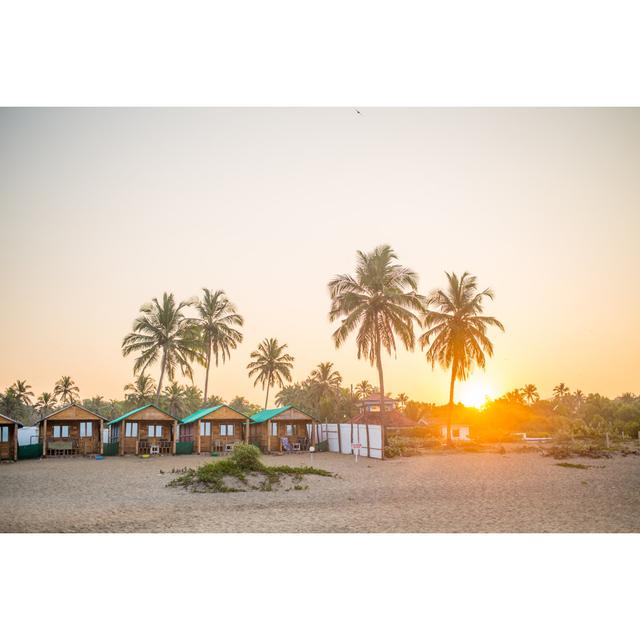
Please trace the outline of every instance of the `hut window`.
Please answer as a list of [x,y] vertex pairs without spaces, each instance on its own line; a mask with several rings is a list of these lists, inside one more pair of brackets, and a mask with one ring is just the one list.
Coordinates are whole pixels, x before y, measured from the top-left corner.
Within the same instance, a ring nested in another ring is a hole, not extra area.
[[294,429],[293,425],[289,424],[287,424],[286,427],[286,435],[288,436],[292,436],[294,433]]
[[69,437],[69,425],[54,425],[53,430],[53,437],[58,438],[62,437],[63,438]]
[[278,434],[277,425],[278,424],[274,422],[271,426],[271,436],[277,436]]
[[220,427],[220,435],[223,436],[233,436],[234,434],[234,425],[232,424],[221,424]]
[[162,425],[149,425],[148,428],[148,437],[154,437],[161,438],[162,436]]
[[137,437],[138,435],[138,423],[136,422],[129,422],[125,423],[125,436],[128,437]]
[[89,438],[92,437],[92,422],[81,422],[80,425],[80,438],[87,437]]
[[9,440],[9,427],[7,426],[2,426],[0,432],[0,442],[8,442]]
[[200,435],[203,436],[210,436],[211,434],[211,422],[207,421],[205,422],[201,422],[200,427]]

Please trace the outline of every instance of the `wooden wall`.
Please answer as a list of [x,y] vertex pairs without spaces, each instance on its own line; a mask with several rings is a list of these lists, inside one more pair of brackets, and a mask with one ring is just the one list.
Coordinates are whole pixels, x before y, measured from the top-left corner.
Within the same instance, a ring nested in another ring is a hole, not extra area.
[[[80,420],[60,420],[56,418],[47,420],[47,443],[63,440],[72,440],[76,441],[78,453],[85,454],[100,453],[100,447],[99,435],[100,427],[100,420],[93,416],[93,417]],[[80,422],[92,422],[92,435],[90,438],[86,437],[80,438]],[[66,424],[69,428],[69,434],[67,438],[54,438],[54,426],[61,426]]]
[[14,423],[4,421],[0,421],[0,426],[9,426],[9,438],[8,442],[0,442],[0,460],[13,460],[15,455],[15,439],[17,436],[17,429]]

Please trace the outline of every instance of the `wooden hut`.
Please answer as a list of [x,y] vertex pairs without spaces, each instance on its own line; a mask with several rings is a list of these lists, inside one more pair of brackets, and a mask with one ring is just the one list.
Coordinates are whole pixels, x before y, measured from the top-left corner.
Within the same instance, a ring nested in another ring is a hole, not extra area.
[[202,409],[183,419],[180,424],[180,440],[195,442],[195,453],[224,452],[229,452],[235,443],[243,441],[248,442],[250,418],[225,404],[219,404],[212,407]]
[[306,450],[311,443],[317,442],[316,428],[317,424],[316,419],[291,405],[288,405],[280,408],[263,410],[251,416],[250,433],[250,442],[260,447],[265,452],[283,452],[285,448],[285,442],[289,444],[293,450]]
[[54,411],[38,422],[43,456],[54,455],[88,455],[102,453],[102,434],[105,418],[79,404],[73,403]]
[[0,414],[0,460],[12,460],[16,461],[18,457],[18,429],[23,427],[23,424],[4,415]]
[[133,454],[137,455],[150,454],[176,454],[176,442],[178,419],[152,404],[148,404],[132,410],[107,423],[109,430],[109,441],[111,446],[118,442],[118,455]]

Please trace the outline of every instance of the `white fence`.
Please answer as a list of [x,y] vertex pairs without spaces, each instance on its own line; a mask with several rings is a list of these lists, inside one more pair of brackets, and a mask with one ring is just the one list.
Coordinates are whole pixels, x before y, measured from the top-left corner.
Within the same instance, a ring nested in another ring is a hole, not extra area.
[[352,442],[361,444],[359,455],[379,459],[383,459],[383,431],[381,425],[352,424],[325,424],[319,425],[319,441],[328,441],[329,451],[339,453],[352,454]]

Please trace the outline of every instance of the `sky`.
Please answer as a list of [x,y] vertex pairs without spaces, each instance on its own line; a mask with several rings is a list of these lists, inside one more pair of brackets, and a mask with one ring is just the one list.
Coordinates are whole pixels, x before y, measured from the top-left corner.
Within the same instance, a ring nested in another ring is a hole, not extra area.
[[[497,294],[485,311],[504,322],[506,333],[490,332],[496,350],[487,367],[459,386],[458,398],[470,404],[534,382],[545,398],[558,383],[611,396],[640,390],[640,250],[640,109],[405,109],[345,108],[323,109],[74,109],[0,109],[0,247],[2,263],[0,330],[0,389],[25,378],[37,394],[51,390],[60,375],[72,375],[84,397],[122,398],[124,385],[132,380],[133,356],[122,358],[121,344],[142,304],[168,290],[182,300],[199,294],[202,287],[224,290],[245,318],[244,341],[227,363],[211,371],[210,390],[228,400],[239,394],[261,404],[265,394],[246,377],[249,354],[264,337],[276,337],[295,358],[294,380],[302,380],[320,361],[332,361],[348,384],[378,378],[366,360],[358,360],[353,339],[337,350],[332,343],[327,282],[336,274],[353,272],[356,251],[390,243],[401,263],[418,272],[422,294],[445,285],[445,271],[469,271]],[[385,389],[422,401],[441,403],[448,399],[448,373],[428,366],[424,353],[419,350],[384,357]],[[204,369],[196,366],[194,382],[204,387]]]

